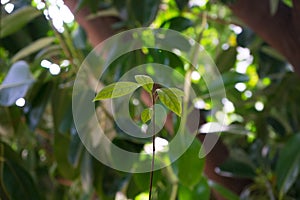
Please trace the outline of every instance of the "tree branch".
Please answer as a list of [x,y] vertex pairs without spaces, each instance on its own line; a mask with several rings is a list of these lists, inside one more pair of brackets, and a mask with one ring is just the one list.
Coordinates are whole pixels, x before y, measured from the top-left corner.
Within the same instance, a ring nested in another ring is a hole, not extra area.
[[295,71],[300,75],[300,24],[300,5],[299,1],[293,0],[294,6],[293,8],[289,8],[281,2],[279,3],[277,12],[272,17],[270,10],[270,5],[269,1],[265,0],[264,1],[258,0],[237,0],[235,3],[229,6],[235,15],[238,17],[246,24],[255,32],[259,35],[274,48],[280,52],[294,67]]
[[83,27],[86,32],[88,36],[89,41],[94,47],[96,46],[104,40],[110,37],[116,33],[116,31],[112,28],[112,24],[113,24],[119,21],[119,19],[115,17],[98,17],[91,19],[87,19],[87,18],[91,13],[88,8],[84,7],[77,11],[75,10],[77,5],[77,1],[75,0],[65,0],[64,2],[75,16],[76,21]]

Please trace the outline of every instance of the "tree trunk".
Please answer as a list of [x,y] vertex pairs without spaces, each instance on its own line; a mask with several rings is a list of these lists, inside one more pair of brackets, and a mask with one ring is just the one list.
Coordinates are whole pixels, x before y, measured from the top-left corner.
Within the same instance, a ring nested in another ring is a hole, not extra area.
[[293,66],[296,73],[300,74],[300,0],[293,0],[293,8],[289,8],[280,1],[278,7],[277,11],[272,17],[270,10],[270,0],[237,0],[234,4],[230,5],[232,12],[244,22],[248,26],[268,43],[275,49],[285,57]]

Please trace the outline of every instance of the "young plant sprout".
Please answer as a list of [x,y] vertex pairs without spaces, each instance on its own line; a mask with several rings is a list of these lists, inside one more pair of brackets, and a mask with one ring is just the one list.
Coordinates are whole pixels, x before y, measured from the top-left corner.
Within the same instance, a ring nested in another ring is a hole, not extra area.
[[184,92],[177,88],[160,88],[154,89],[154,82],[152,78],[146,75],[136,75],[135,78],[136,82],[119,82],[113,83],[105,87],[98,93],[94,99],[96,101],[107,99],[111,99],[121,97],[133,93],[137,88],[141,87],[148,93],[151,99],[152,106],[147,108],[142,111],[140,117],[142,122],[146,123],[151,120],[153,120],[153,127],[152,142],[153,146],[151,168],[150,178],[149,195],[149,200],[151,199],[152,190],[153,182],[153,177],[155,154],[155,104],[157,99],[170,110],[180,117],[182,112],[182,97],[184,96]]

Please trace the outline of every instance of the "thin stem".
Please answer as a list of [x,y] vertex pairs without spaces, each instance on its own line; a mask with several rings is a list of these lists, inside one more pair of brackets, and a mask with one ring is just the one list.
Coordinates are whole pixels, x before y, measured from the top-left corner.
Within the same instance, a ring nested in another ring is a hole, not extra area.
[[153,149],[152,153],[152,157],[151,168],[150,177],[149,194],[149,200],[151,200],[152,191],[153,183],[154,166],[155,158],[155,98],[152,97],[155,95],[151,95],[153,111],[152,118],[153,123],[152,138],[152,145],[153,143],[152,149]]

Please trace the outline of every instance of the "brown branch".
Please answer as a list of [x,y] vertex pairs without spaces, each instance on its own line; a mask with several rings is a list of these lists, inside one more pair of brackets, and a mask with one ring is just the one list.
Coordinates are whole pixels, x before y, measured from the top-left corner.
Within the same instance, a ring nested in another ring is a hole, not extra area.
[[112,28],[112,24],[113,24],[119,21],[119,19],[115,17],[97,17],[89,20],[87,19],[88,17],[91,13],[88,8],[84,7],[85,8],[82,8],[76,12],[77,1],[75,0],[65,0],[64,2],[75,16],[76,21],[83,27],[87,34],[89,39],[89,41],[94,47],[109,37],[110,37],[116,33],[116,31]]
[[271,15],[269,1],[265,0],[237,0],[234,4],[230,5],[230,7],[234,14],[238,17],[255,32],[259,35],[268,43],[274,48],[280,52],[294,67],[295,71],[300,75],[300,28],[299,24],[300,22],[299,1],[295,0],[293,2],[295,7],[290,8],[285,5],[281,2],[279,4],[278,9],[274,16]]

